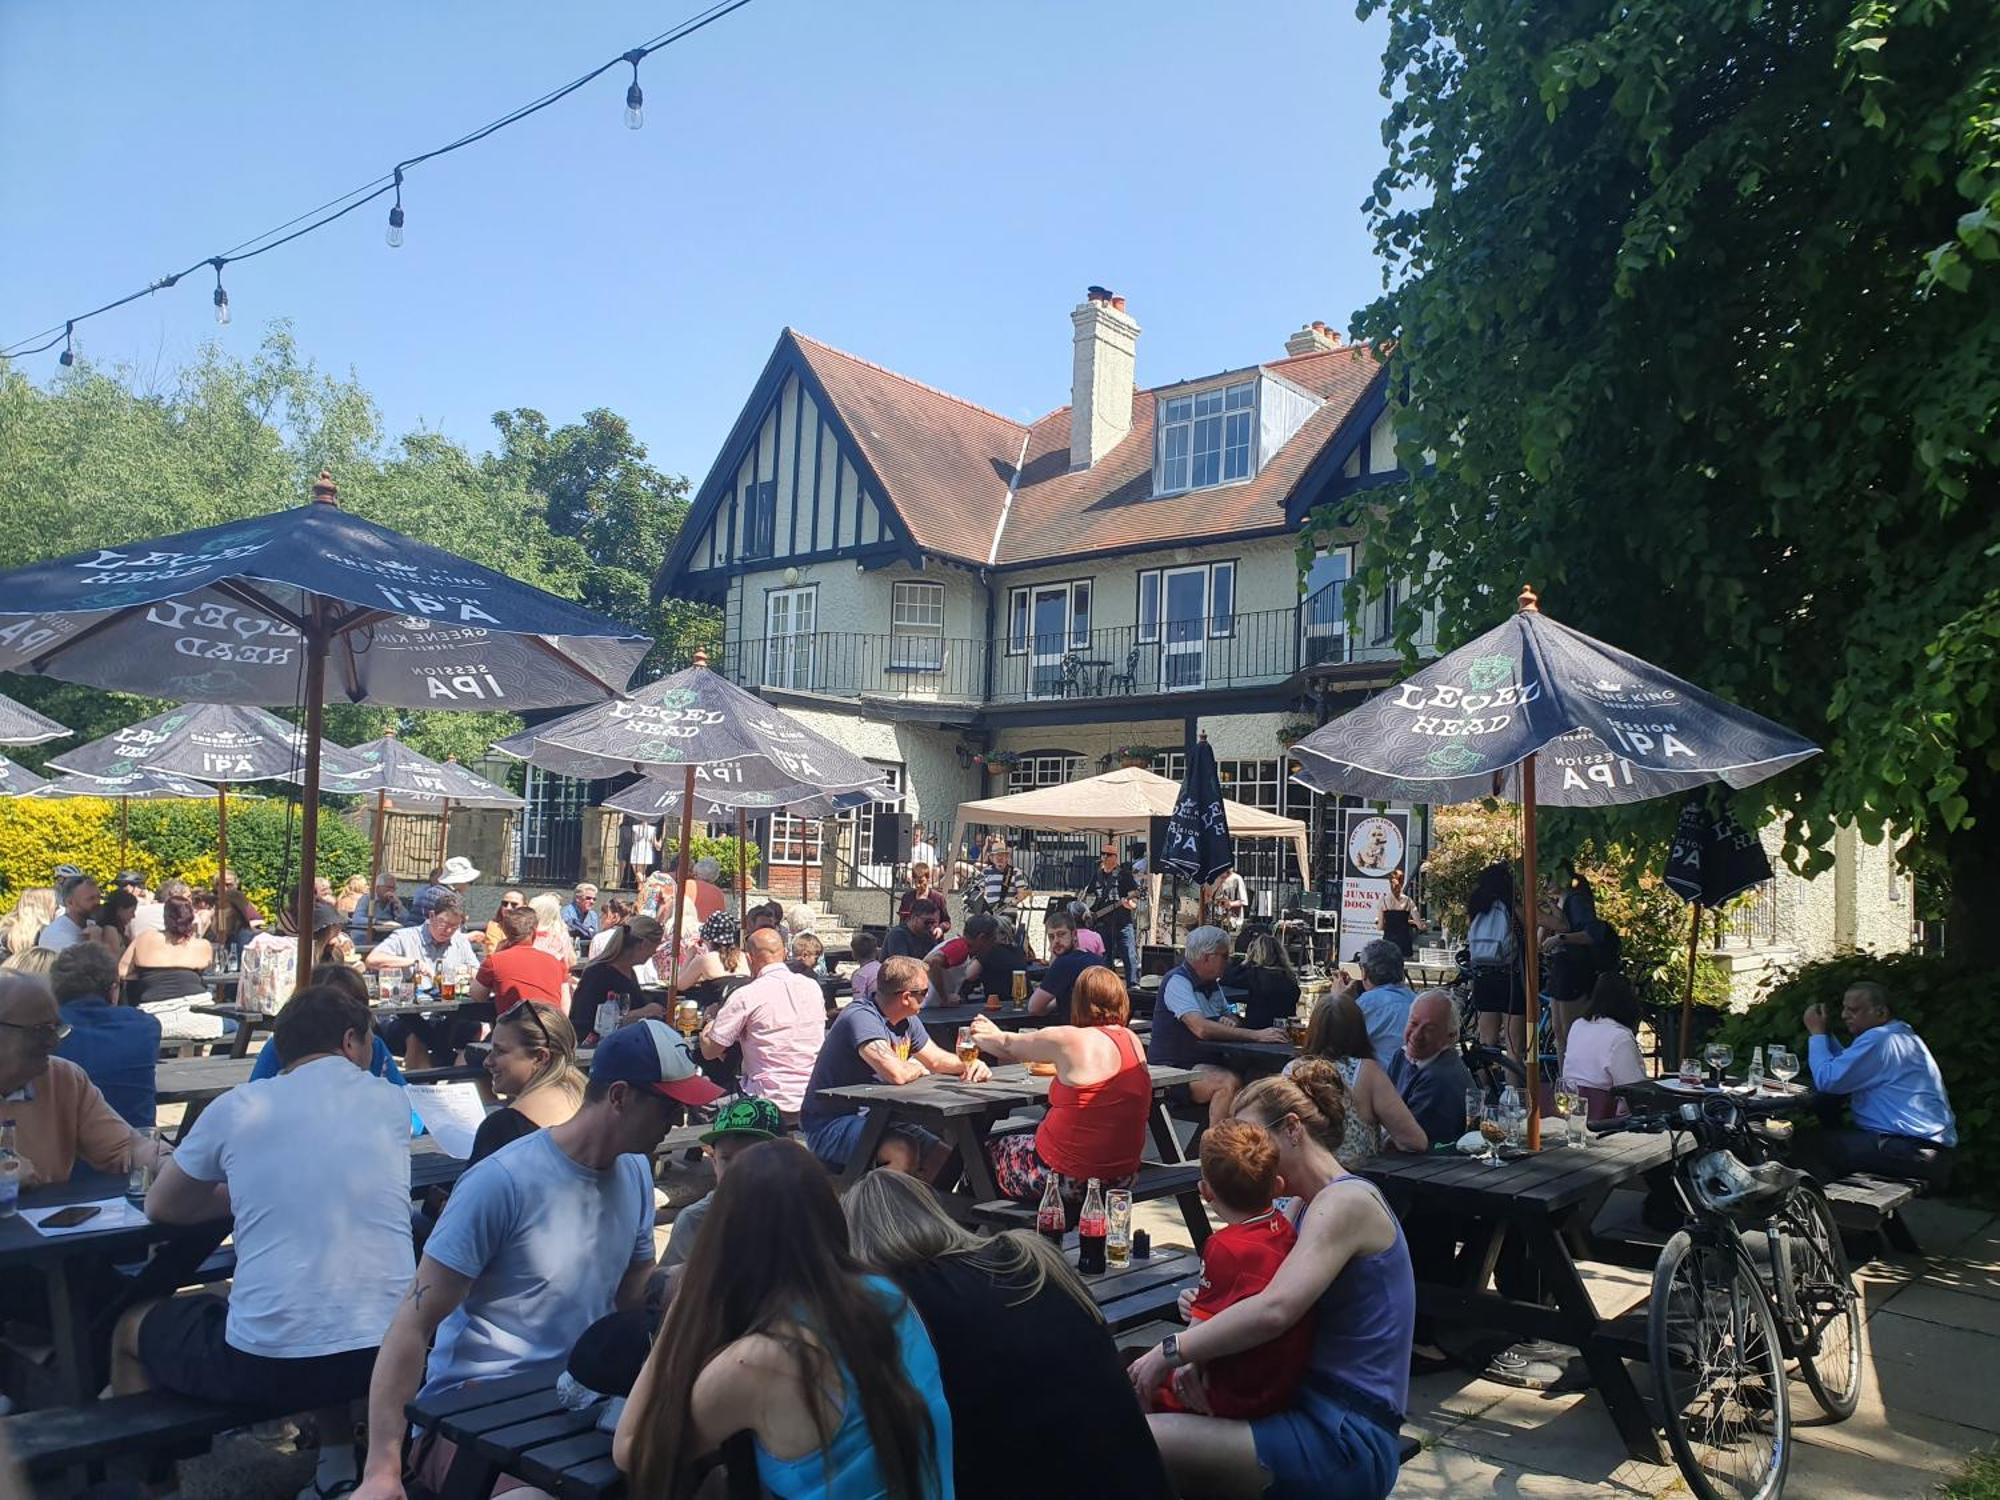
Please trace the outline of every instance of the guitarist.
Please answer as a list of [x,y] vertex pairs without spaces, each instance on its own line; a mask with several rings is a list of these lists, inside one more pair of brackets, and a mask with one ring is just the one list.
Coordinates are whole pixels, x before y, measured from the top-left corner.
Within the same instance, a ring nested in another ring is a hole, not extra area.
[[1128,982],[1136,982],[1139,971],[1136,914],[1139,884],[1130,868],[1120,863],[1115,845],[1108,843],[1100,851],[1100,864],[1091,881],[1085,897],[1089,924],[1103,940],[1107,954],[1123,954]]

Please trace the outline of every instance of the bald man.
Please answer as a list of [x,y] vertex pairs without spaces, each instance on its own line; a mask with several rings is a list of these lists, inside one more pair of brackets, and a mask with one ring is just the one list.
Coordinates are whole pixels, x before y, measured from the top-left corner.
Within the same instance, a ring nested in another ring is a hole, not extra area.
[[826,1028],[826,1003],[818,981],[787,968],[784,939],[775,928],[759,928],[746,938],[745,949],[752,980],[731,993],[699,1036],[703,1056],[720,1060],[732,1046],[741,1045],[743,1092],[775,1103],[787,1127],[795,1127]]
[[67,1031],[49,985],[42,978],[17,971],[0,971],[0,1117],[13,1120],[24,1170],[22,1188],[67,1183],[78,1160],[99,1172],[126,1174],[137,1152],[155,1163],[164,1158],[164,1148],[138,1137],[77,1065],[52,1054]]
[[1416,998],[1409,1008],[1401,1049],[1391,1058],[1389,1069],[1391,1080],[1432,1143],[1456,1140],[1467,1128],[1465,1099],[1474,1082],[1458,1050],[1459,1018],[1454,999],[1445,991],[1431,990]]

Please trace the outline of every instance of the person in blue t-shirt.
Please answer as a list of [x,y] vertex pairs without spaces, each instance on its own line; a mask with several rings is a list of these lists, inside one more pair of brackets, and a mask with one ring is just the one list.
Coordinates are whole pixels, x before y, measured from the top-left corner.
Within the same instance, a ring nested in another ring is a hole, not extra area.
[[[583,1104],[569,1120],[514,1141],[469,1169],[457,1182],[377,1355],[369,1393],[369,1447],[358,1498],[400,1496],[406,1407],[420,1392],[430,1398],[481,1380],[540,1375],[552,1387],[583,1331],[614,1310],[641,1307],[654,1269],[654,1203],[650,1158],[683,1106],[701,1107],[720,1096],[683,1039],[660,1021],[648,1019],[617,1028],[597,1046]],[[442,1439],[421,1442],[416,1465],[431,1489],[441,1493],[454,1455],[453,1444]]]
[[1051,956],[1049,967],[1028,1001],[1027,1008],[1031,1014],[1040,1015],[1055,1010],[1067,1016],[1071,991],[1078,976],[1088,968],[1106,965],[1105,957],[1083,951],[1077,944],[1076,920],[1069,911],[1059,910],[1048,914],[1044,923]]
[[1850,985],[1843,998],[1842,1017],[1853,1039],[1845,1047],[1829,1034],[1824,1007],[1809,1006],[1802,1019],[1809,1034],[1808,1060],[1812,1081],[1830,1125],[1837,1126],[1839,1105],[1844,1097],[1854,1127],[1822,1129],[1814,1141],[1800,1143],[1835,1177],[1858,1171],[1923,1180],[1941,1188],[1949,1178],[1957,1141],[1956,1123],[1939,1069],[1927,1046],[1906,1023],[1894,1019],[1887,988],[1870,980]]
[[58,1043],[55,1055],[77,1064],[124,1121],[137,1128],[153,1128],[156,1122],[156,1068],[161,1038],[161,1023],[155,1016],[111,1001],[117,986],[117,958],[97,943],[74,944],[57,955],[48,977],[67,1033]]
[[[800,1121],[806,1144],[830,1169],[844,1169],[864,1133],[865,1109],[854,1101],[826,1096],[826,1089],[872,1083],[907,1084],[935,1073],[951,1074],[976,1083],[991,1076],[983,1060],[966,1063],[934,1042],[918,1017],[930,983],[927,967],[915,958],[900,955],[881,962],[872,999],[852,1001],[829,1026],[809,1081]],[[939,1138],[917,1127],[896,1126],[884,1139],[877,1163],[934,1177],[949,1158],[949,1150]]]
[[1407,985],[1403,954],[1394,942],[1379,938],[1364,945],[1357,956],[1362,975],[1357,987],[1344,992],[1361,1008],[1376,1061],[1387,1070],[1400,1050],[1415,992]]

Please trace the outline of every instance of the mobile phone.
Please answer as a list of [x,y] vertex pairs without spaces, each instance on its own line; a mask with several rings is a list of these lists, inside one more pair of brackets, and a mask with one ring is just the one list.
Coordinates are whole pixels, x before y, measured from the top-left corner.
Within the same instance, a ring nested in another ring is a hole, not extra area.
[[101,1205],[85,1204],[65,1208],[41,1220],[38,1227],[62,1229],[76,1227],[101,1213]]

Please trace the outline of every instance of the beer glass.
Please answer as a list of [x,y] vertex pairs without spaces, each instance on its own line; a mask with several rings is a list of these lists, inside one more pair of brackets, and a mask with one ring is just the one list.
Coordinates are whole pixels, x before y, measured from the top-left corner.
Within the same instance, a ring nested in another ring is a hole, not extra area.
[[970,1027],[966,1026],[959,1030],[956,1040],[957,1055],[961,1065],[967,1066],[979,1060],[980,1050]]
[[1121,1267],[1129,1262],[1131,1247],[1131,1223],[1133,1204],[1131,1191],[1123,1189],[1111,1189],[1106,1194],[1107,1234],[1106,1248],[1107,1264],[1112,1267]]

